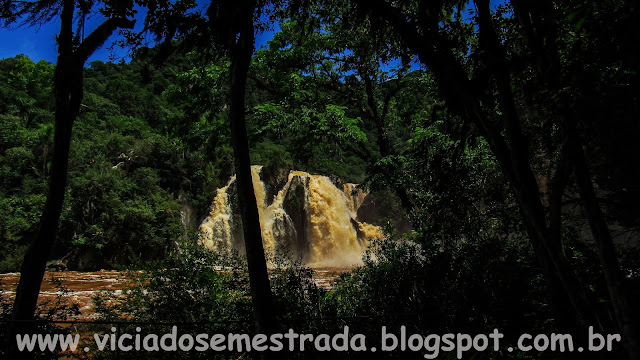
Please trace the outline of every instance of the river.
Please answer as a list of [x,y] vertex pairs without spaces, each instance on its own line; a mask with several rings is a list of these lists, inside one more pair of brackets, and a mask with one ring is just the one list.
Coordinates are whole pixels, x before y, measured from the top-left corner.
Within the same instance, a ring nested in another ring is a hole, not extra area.
[[[102,270],[94,272],[79,272],[75,271],[47,272],[43,282],[38,303],[42,304],[59,300],[68,305],[77,303],[80,309],[82,319],[90,319],[93,312],[93,306],[92,297],[102,290],[109,290],[118,295],[135,284],[135,276],[131,277],[128,272],[113,270]],[[316,268],[313,274],[313,279],[317,286],[328,290],[333,286],[334,282],[342,273],[350,271],[350,268]],[[19,272],[0,274],[0,295],[11,300],[15,295],[15,291],[20,276]]]

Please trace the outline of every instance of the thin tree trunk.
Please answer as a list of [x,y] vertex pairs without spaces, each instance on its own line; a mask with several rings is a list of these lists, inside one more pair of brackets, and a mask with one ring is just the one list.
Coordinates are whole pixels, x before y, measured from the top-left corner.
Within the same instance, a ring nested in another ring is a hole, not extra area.
[[64,5],[61,28],[59,39],[59,54],[54,76],[55,99],[56,103],[53,159],[51,169],[46,203],[39,224],[38,229],[25,255],[21,270],[21,277],[17,288],[12,317],[16,320],[29,320],[33,319],[40,287],[45,270],[47,258],[55,240],[64,199],[67,177],[68,160],[73,122],[78,113],[82,94],[82,64],[78,65],[74,63],[71,51],[73,5],[73,1],[66,0]]
[[[236,43],[231,45],[231,65],[230,70],[231,96],[230,115],[231,139],[234,152],[237,188],[241,213],[253,308],[256,331],[262,334],[269,334],[273,332],[274,319],[271,293],[263,245],[257,204],[253,187],[250,165],[249,147],[245,122],[245,101],[246,83],[249,66],[252,58],[254,45],[253,8],[240,10],[248,12]],[[268,356],[264,352],[263,357]]]
[[18,352],[14,342],[15,334],[29,332],[34,328],[34,324],[28,322],[33,320],[42,281],[46,268],[47,259],[55,241],[66,190],[68,162],[73,122],[78,113],[82,94],[82,63],[78,69],[74,63],[71,45],[72,35],[72,24],[74,4],[73,0],[65,0],[61,17],[61,28],[59,38],[59,54],[54,75],[55,101],[56,105],[53,157],[50,174],[47,197],[37,231],[24,257],[21,269],[21,275],[16,291],[16,297],[13,305],[12,320],[15,321],[10,332],[10,353],[13,358],[30,359],[33,355],[29,352]]
[[16,291],[16,297],[13,305],[12,318],[14,326],[9,330],[12,358],[29,358],[33,355],[28,352],[17,352],[13,342],[14,336],[21,330],[33,328],[29,321],[33,321],[41,285],[46,268],[46,263],[56,238],[67,184],[68,164],[73,124],[78,115],[83,95],[83,66],[89,56],[106,41],[117,27],[133,28],[134,21],[123,18],[110,18],[99,26],[74,50],[73,37],[73,20],[76,0],[64,0],[61,15],[61,27],[57,40],[59,53],[54,74],[55,113],[53,158],[50,173],[47,197],[37,230],[25,255],[21,269],[21,275]]
[[[67,180],[68,158],[70,147],[73,119],[78,109],[70,109],[69,84],[57,86],[56,93],[55,130],[54,139],[54,150],[47,198],[37,232],[25,255],[21,270],[21,275],[17,290],[13,310],[13,320],[28,320],[33,318],[41,283],[44,275],[47,258],[55,241],[64,198]],[[63,70],[64,66],[59,65],[56,70],[56,77],[61,77],[63,73],[70,73]],[[74,76],[76,82],[81,80]],[[78,84],[71,84],[74,88]]]

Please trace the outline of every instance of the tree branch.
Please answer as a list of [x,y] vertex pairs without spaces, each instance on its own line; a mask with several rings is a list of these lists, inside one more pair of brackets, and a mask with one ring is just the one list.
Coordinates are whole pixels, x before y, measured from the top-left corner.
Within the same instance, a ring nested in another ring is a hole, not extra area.
[[97,28],[88,36],[85,39],[80,45],[75,52],[75,54],[83,63],[109,38],[115,30],[119,28],[132,29],[136,21],[134,20],[123,18],[109,18]]

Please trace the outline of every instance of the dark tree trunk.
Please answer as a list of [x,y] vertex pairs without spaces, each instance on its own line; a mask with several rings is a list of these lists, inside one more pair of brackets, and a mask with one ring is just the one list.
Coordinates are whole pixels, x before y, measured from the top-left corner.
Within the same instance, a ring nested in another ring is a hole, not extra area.
[[[13,309],[13,320],[27,320],[33,318],[42,279],[44,275],[47,259],[55,240],[64,199],[67,177],[68,158],[70,146],[73,120],[76,116],[79,106],[79,100],[82,96],[81,80],[82,67],[77,71],[59,63],[55,71],[56,83],[56,98],[54,150],[47,198],[37,232],[25,255],[21,270],[21,275],[16,294],[16,298]],[[66,84],[61,86],[59,79],[64,76]]]
[[[372,80],[370,75],[363,70],[360,70],[360,76],[364,79],[367,107],[360,106],[362,115],[375,125],[376,141],[379,151],[380,158],[397,155],[393,148],[391,141],[388,134],[386,119],[389,108],[389,104],[394,97],[404,86],[403,84],[397,85],[394,89],[389,89],[385,97],[382,102],[382,112],[378,111],[378,107]],[[402,206],[407,212],[411,212],[415,207],[408,192],[404,184],[395,180],[390,186],[392,190],[398,197]],[[387,178],[392,179],[397,177],[393,174],[389,173],[389,169],[385,168],[384,173]],[[370,160],[372,155],[368,154],[363,160]]]
[[[16,296],[13,306],[12,319],[15,325],[10,331],[12,338],[17,331],[31,328],[29,321],[33,321],[40,289],[46,268],[46,262],[55,242],[67,184],[68,163],[73,124],[78,115],[83,95],[83,67],[88,57],[119,27],[133,28],[133,21],[122,18],[112,18],[107,20],[97,28],[74,50],[73,45],[73,20],[75,5],[75,0],[64,0],[62,9],[60,33],[58,37],[58,57],[54,74],[55,104],[55,124],[53,156],[49,180],[47,197],[38,227],[23,260],[20,279],[16,291]],[[27,352],[15,354],[14,358],[28,358],[32,355]]]
[[231,90],[231,101],[229,118],[231,130],[231,139],[234,152],[237,188],[242,220],[245,245],[248,267],[253,308],[256,331],[263,334],[272,334],[274,323],[274,317],[271,292],[262,239],[258,209],[254,191],[250,166],[249,145],[246,131],[245,118],[245,97],[247,76],[254,49],[253,7],[239,9],[245,13],[240,27],[238,40],[230,45],[231,59],[230,76]]
[[72,54],[72,21],[74,5],[72,1],[65,1],[61,19],[62,23],[59,38],[59,54],[54,75],[55,101],[56,107],[53,158],[50,174],[47,198],[37,231],[24,257],[12,315],[14,320],[29,320],[33,319],[40,287],[45,271],[47,258],[55,241],[66,188],[68,160],[73,123],[78,113],[83,94],[82,89],[82,70],[83,62],[78,62]]
[[66,189],[68,161],[73,123],[78,113],[82,94],[82,63],[75,63],[72,51],[72,22],[74,5],[73,1],[66,0],[61,16],[61,28],[58,40],[59,44],[59,54],[54,75],[55,101],[55,124],[53,158],[50,173],[47,197],[37,231],[26,253],[22,264],[20,280],[16,290],[16,296],[13,306],[12,318],[15,322],[10,332],[10,353],[13,358],[29,359],[33,355],[28,352],[18,352],[13,341],[16,333],[29,333],[34,328],[34,324],[28,322],[33,320],[42,281],[45,272],[47,259],[55,241]]

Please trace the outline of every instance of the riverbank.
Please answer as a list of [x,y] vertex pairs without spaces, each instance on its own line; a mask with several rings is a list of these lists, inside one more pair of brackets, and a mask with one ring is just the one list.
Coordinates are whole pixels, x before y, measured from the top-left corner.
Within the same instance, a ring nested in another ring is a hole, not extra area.
[[[47,272],[43,280],[38,304],[47,308],[54,304],[64,305],[70,307],[76,303],[81,314],[79,318],[88,319],[92,318],[93,310],[93,298],[98,292],[106,290],[118,295],[135,285],[138,280],[134,274],[143,272],[137,271],[102,270],[93,272],[63,271]],[[332,288],[335,280],[343,273],[348,272],[352,268],[318,268],[313,270],[313,281],[317,286],[328,290]],[[0,295],[4,300],[12,301],[21,273],[6,273],[0,275]]]

